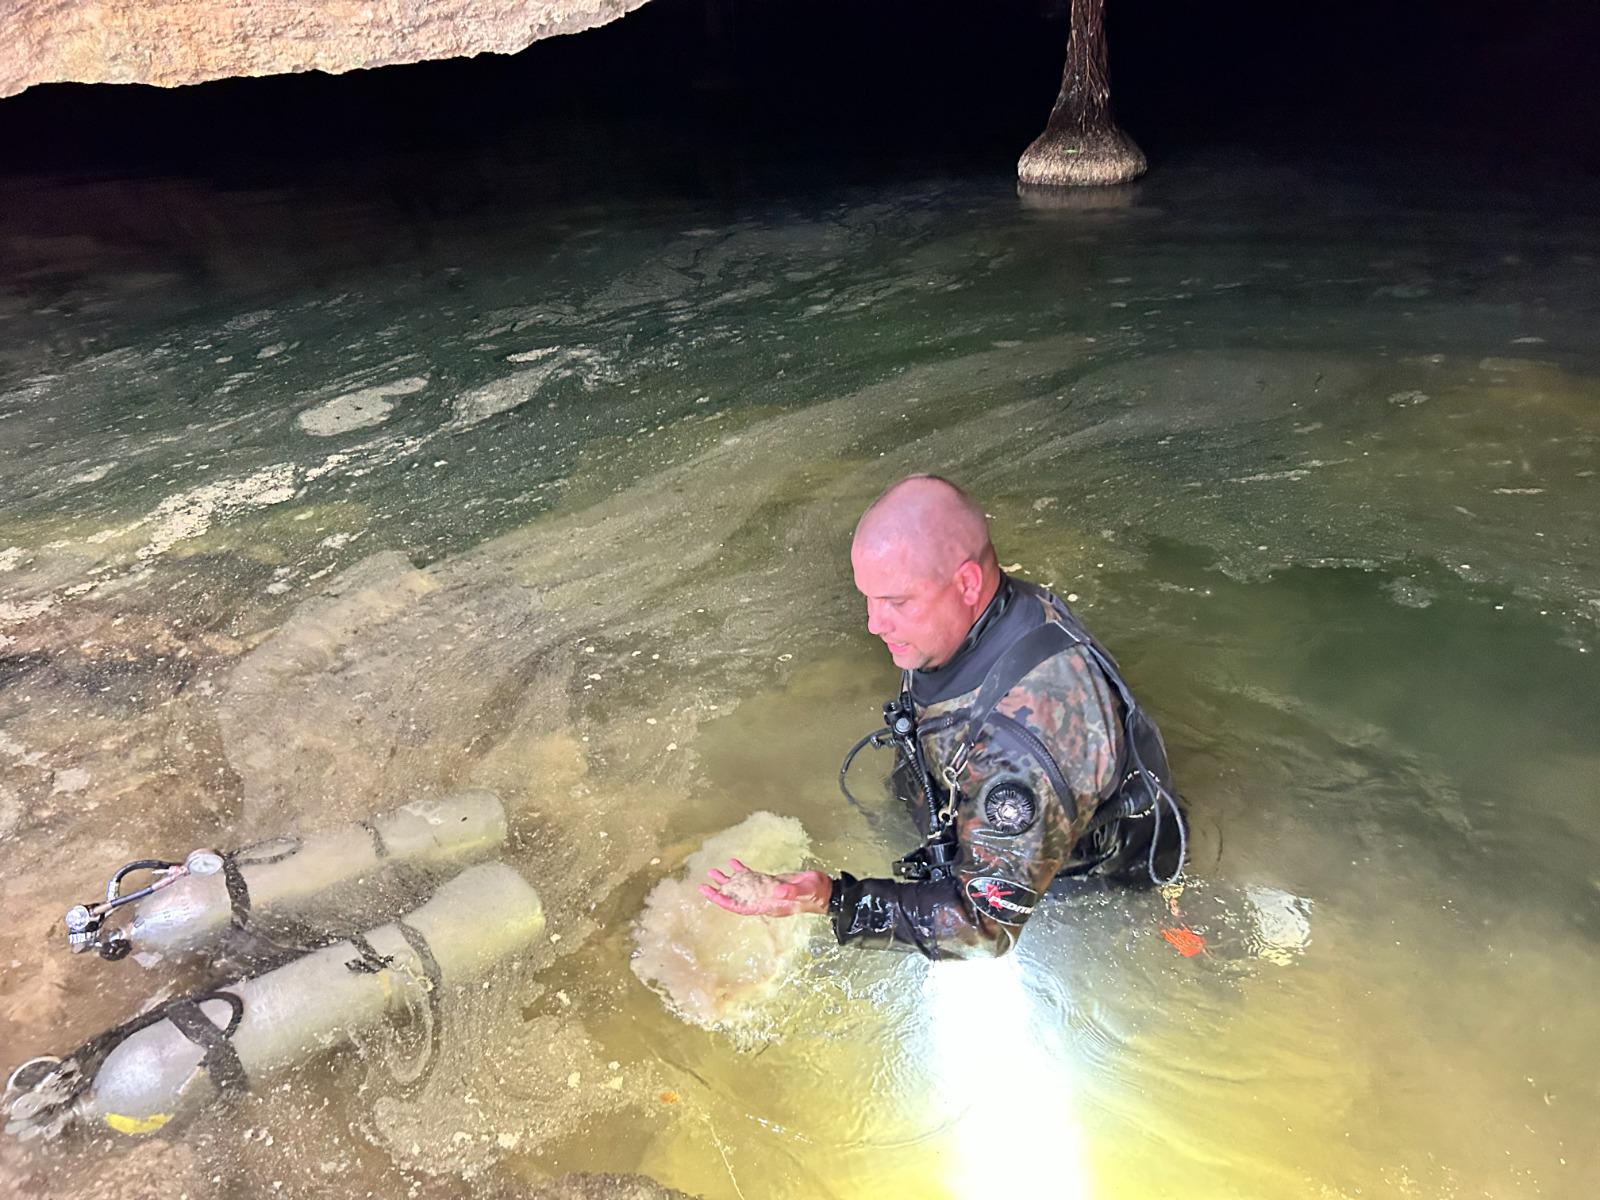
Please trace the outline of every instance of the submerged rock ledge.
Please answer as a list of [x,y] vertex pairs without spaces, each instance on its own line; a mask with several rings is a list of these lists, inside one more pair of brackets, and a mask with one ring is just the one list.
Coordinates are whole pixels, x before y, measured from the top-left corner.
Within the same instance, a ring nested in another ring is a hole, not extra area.
[[305,4],[263,4],[255,0],[102,0],[18,0],[8,15],[6,37],[0,40],[0,98],[48,82],[139,83],[169,87],[234,76],[255,76],[316,70],[329,73],[485,53],[516,53],[537,40],[594,28],[622,17],[647,0],[313,0]]

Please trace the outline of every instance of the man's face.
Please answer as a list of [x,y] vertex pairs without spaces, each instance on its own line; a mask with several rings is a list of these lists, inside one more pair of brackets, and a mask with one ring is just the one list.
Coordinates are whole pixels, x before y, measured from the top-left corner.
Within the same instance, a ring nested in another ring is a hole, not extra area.
[[894,663],[902,669],[921,669],[941,666],[956,653],[972,624],[975,615],[964,600],[964,589],[959,573],[948,578],[929,577],[925,569],[918,570],[905,546],[892,546],[872,551],[854,547],[851,554],[855,585],[867,600],[868,631],[884,640]]

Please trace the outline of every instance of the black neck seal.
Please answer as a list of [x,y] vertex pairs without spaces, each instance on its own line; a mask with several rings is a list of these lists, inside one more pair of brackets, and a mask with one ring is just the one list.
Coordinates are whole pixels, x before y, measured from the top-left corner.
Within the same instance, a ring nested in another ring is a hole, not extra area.
[[1017,602],[1022,593],[1008,576],[1002,573],[995,595],[974,623],[954,655],[943,666],[909,671],[908,689],[915,704],[924,707],[970,691],[980,685],[1003,652],[1020,637],[1046,620],[1042,606]]

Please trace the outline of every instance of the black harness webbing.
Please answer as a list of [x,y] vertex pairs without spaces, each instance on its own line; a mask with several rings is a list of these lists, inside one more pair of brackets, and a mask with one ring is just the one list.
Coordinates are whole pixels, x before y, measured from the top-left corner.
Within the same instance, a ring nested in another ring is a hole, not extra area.
[[[232,912],[231,923],[242,931],[246,931],[251,913],[252,903],[248,884],[242,873],[241,863],[248,865],[265,865],[280,862],[293,857],[300,849],[300,839],[290,836],[256,843],[239,849],[223,856],[222,870]],[[287,847],[276,853],[263,853],[263,848],[280,843]],[[377,839],[377,832],[373,830],[373,837]]]
[[242,931],[247,929],[252,903],[248,885],[234,856],[229,854],[223,860],[223,872],[226,889],[232,911],[231,921],[234,927]]
[[1002,699],[1035,668],[1060,652],[1078,643],[1077,639],[1058,623],[1047,622],[1024,635],[1011,645],[995,663],[981,685],[971,711],[966,730],[952,759],[952,764],[957,772],[965,765],[983,728]]
[[[63,1103],[68,1102],[92,1086],[108,1056],[130,1037],[168,1019],[184,1036],[204,1050],[200,1065],[207,1070],[220,1093],[235,1094],[249,1089],[248,1077],[230,1040],[243,1019],[243,1001],[232,992],[213,990],[168,1001],[94,1037],[64,1058],[52,1074],[69,1083]],[[231,1013],[225,1025],[220,1028],[205,1015],[202,1004],[218,1000],[228,1005]]]
[[[1012,585],[1023,595],[1033,596],[1047,604],[1053,619],[1023,635],[1003,652],[981,684],[963,736],[947,768],[946,782],[951,789],[973,750],[985,724],[990,721],[999,702],[1036,667],[1062,651],[1081,646],[1121,700],[1123,736],[1117,768],[1086,829],[1085,836],[1094,835],[1125,818],[1152,816],[1155,823],[1148,866],[1152,880],[1166,884],[1179,877],[1187,851],[1187,835],[1181,808],[1168,783],[1165,750],[1159,732],[1142,711],[1114,660],[1066,607],[1045,590],[1015,580]],[[1162,881],[1156,874],[1155,860],[1164,803],[1170,807],[1177,826],[1180,845],[1177,865],[1171,878]],[[1092,861],[1071,866],[1068,873],[1086,872],[1112,856],[1111,849]],[[1144,748],[1156,756],[1155,768],[1146,762],[1139,735],[1146,730],[1152,743]],[[1070,795],[1060,798],[1075,815],[1076,804]],[[1147,803],[1140,804],[1135,782],[1141,782]]]
[[[204,1051],[200,1064],[209,1074],[219,1093],[226,1095],[237,1095],[249,1090],[249,1079],[231,1039],[242,1019],[243,1007],[239,998],[230,993],[216,992],[201,997],[180,999],[168,1006],[165,1016],[187,1038]],[[225,1027],[220,1028],[206,1016],[201,1005],[203,1000],[221,999],[229,1003],[232,1011]]]
[[369,834],[372,841],[375,853],[380,860],[389,857],[389,850],[381,833],[375,825],[368,821],[363,820],[357,823]]
[[346,939],[357,949],[358,957],[346,961],[346,968],[353,972],[374,974],[393,965],[394,956],[380,955],[364,934],[357,933],[351,935]]

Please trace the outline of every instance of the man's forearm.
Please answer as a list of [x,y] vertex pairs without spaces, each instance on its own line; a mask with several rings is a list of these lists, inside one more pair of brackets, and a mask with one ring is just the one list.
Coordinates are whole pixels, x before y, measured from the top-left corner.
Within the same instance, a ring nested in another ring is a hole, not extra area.
[[956,879],[910,883],[886,879],[858,880],[846,873],[833,882],[830,910],[836,939],[842,944],[855,944],[886,949],[914,950],[929,958],[941,958],[948,947],[941,944],[953,936],[967,940],[983,936],[962,902],[960,884]]

